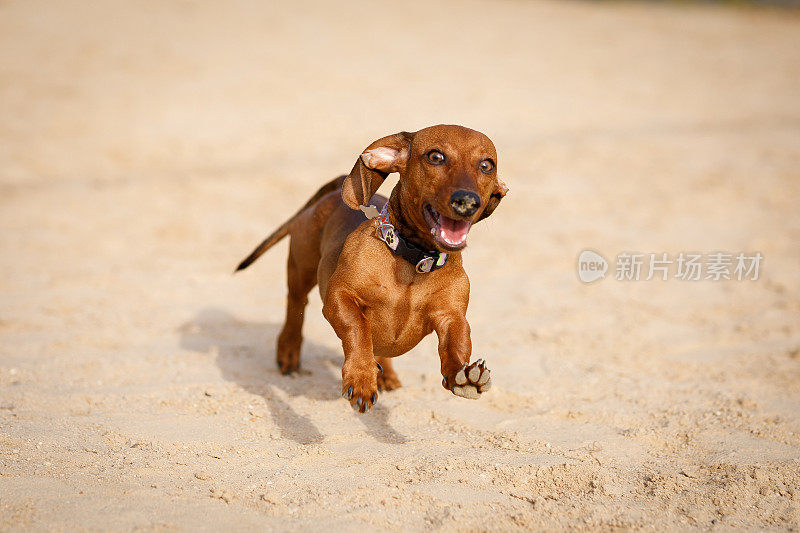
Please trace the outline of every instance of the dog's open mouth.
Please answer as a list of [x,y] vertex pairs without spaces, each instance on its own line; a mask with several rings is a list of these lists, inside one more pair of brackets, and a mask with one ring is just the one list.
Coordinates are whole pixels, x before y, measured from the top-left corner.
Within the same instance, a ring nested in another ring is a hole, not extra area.
[[453,251],[460,250],[466,246],[467,235],[471,226],[471,222],[464,220],[458,220],[447,217],[441,214],[433,208],[430,204],[426,204],[423,209],[424,217],[431,228],[431,232],[436,242],[446,249]]

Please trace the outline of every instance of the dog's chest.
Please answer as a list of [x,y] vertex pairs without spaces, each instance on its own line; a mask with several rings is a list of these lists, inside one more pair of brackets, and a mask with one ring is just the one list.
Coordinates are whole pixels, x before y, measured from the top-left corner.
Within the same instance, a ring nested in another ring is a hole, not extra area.
[[366,311],[372,327],[373,345],[376,355],[387,356],[399,355],[411,349],[425,336],[431,332],[430,319],[430,303],[435,296],[437,286],[422,276],[401,273],[391,277],[380,280],[370,293]]

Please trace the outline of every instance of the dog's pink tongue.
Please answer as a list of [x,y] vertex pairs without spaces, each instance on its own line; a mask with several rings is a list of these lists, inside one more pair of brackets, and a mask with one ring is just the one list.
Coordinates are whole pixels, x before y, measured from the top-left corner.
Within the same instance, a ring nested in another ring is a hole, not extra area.
[[470,222],[466,221],[455,220],[441,215],[441,220],[440,235],[448,244],[459,245],[465,242],[470,228]]

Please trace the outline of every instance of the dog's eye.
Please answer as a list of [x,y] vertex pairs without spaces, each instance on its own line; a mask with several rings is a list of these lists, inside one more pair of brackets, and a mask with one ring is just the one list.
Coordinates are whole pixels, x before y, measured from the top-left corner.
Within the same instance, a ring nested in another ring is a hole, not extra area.
[[435,165],[440,165],[444,163],[446,159],[444,155],[440,152],[436,150],[432,150],[426,154],[427,158],[429,162]]
[[491,160],[487,159],[480,162],[480,169],[482,173],[489,174],[494,168],[494,164]]

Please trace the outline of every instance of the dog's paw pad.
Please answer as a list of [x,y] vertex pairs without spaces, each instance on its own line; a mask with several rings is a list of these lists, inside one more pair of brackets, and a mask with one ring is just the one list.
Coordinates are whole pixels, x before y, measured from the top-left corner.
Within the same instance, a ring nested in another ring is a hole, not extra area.
[[[454,395],[470,399],[478,399],[482,393],[488,391],[491,387],[491,380],[490,371],[485,365],[484,359],[480,359],[471,364],[465,365],[459,370],[453,378],[454,385],[450,389]],[[442,384],[447,388],[447,380],[445,379]]]
[[471,385],[467,385],[465,386],[455,386],[451,389],[454,395],[469,399],[477,399],[480,397],[480,393],[478,392],[477,388]]

